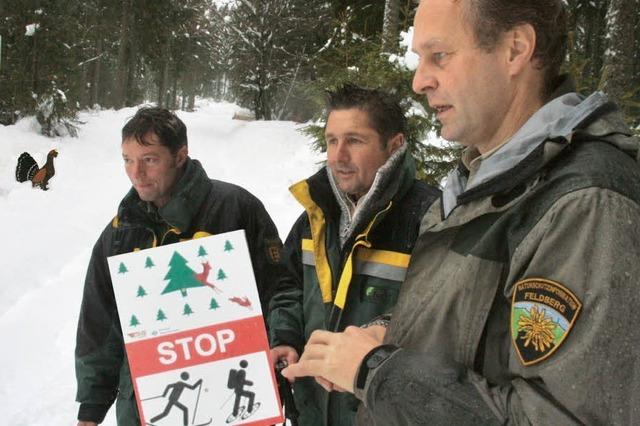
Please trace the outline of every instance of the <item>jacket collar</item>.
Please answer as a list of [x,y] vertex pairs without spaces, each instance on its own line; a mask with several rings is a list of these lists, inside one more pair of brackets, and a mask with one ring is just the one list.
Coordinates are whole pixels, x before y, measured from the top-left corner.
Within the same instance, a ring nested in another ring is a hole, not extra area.
[[482,161],[472,181],[468,182],[468,172],[462,163],[449,174],[443,193],[443,213],[445,218],[458,205],[479,198],[514,188],[537,172],[573,142],[577,135],[604,138],[625,132],[625,126],[612,118],[605,118],[611,114],[617,116],[615,109],[602,92],[596,92],[586,98],[572,91],[573,85],[569,78],[564,78],[550,101],[539,110],[503,145],[490,156]]
[[181,233],[189,229],[208,193],[209,178],[198,160],[188,158],[184,167],[184,171],[172,192],[169,202],[158,210],[150,203],[141,200],[133,187],[121,202],[118,211],[118,216],[121,223],[126,224],[152,224],[164,221],[170,226],[177,229]]
[[[327,166],[323,168],[307,179],[290,186],[290,190],[302,206],[307,210],[315,208],[321,209],[326,220],[339,219],[341,212],[339,205],[329,180]],[[388,185],[380,184],[380,190],[371,197],[371,207],[368,211],[375,213],[387,207],[390,201],[400,200],[412,186],[415,178],[415,163],[408,148],[404,153],[399,156],[399,164],[386,180]],[[364,229],[373,216],[369,214],[359,227]],[[362,229],[354,229],[359,232]]]
[[406,164],[406,158],[407,144],[405,143],[393,154],[387,160],[377,171],[370,189],[358,202],[356,207],[352,212],[349,206],[350,201],[347,194],[341,191],[338,187],[330,169],[327,169],[327,175],[335,198],[341,210],[340,229],[340,238],[342,246],[355,231],[364,227],[378,211],[385,208],[398,191],[401,185],[404,172],[403,164],[410,168],[412,164]]

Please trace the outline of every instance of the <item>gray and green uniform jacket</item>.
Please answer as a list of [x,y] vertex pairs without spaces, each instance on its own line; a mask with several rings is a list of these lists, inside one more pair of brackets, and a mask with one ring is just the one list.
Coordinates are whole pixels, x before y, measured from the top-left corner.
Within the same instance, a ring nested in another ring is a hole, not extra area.
[[241,229],[245,230],[252,263],[264,313],[268,304],[275,280],[280,274],[279,252],[281,245],[276,228],[261,202],[243,188],[227,183],[209,179],[198,161],[189,159],[170,201],[158,211],[140,199],[133,188],[121,202],[117,215],[102,233],[93,250],[86,278],[77,334],[75,359],[78,387],[76,399],[80,404],[78,419],[100,423],[115,399],[119,426],[139,426],[139,420],[115,302],[111,280],[106,259],[110,256],[213,234],[219,234]]
[[[383,314],[390,312],[397,298],[418,232],[420,219],[440,191],[414,179],[415,167],[410,154],[403,149],[392,157],[378,172],[372,188],[364,199],[350,226],[346,227],[340,205],[343,195],[332,185],[328,170],[324,168],[306,180],[292,186],[290,190],[306,210],[295,223],[285,243],[282,260],[289,272],[280,280],[270,305],[270,340],[272,346],[287,345],[295,348],[300,355],[311,333],[318,329],[339,331],[350,325],[360,326]],[[353,396],[337,393],[328,394],[311,378],[299,378],[294,385],[294,395],[297,407],[301,414],[299,425],[352,425],[358,402]],[[339,236],[341,228],[348,231]]]
[[530,119],[505,145],[483,161],[470,182],[466,170],[461,165],[449,178],[442,198],[426,213],[402,290],[384,341],[401,348],[369,371],[358,395],[366,405],[357,416],[359,425],[529,424],[542,425],[591,424],[623,425],[640,424],[640,329],[634,322],[640,307],[640,168],[638,164],[639,140],[630,137],[614,106],[599,92],[585,99],[575,93],[560,92]]

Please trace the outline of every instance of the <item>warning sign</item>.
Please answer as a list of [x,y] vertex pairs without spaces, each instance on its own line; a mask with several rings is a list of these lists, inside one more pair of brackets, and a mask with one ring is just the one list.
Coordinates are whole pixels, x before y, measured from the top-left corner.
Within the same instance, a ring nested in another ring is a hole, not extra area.
[[111,257],[108,261],[142,425],[170,426],[239,425],[270,425],[283,421],[275,377],[268,358],[269,348],[244,231],[228,233]]

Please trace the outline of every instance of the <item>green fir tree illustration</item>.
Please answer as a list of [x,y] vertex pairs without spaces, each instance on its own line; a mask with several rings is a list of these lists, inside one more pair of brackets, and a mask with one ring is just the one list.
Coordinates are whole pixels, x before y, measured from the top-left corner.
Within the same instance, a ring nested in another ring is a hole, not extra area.
[[134,315],[132,315],[130,322],[130,326],[133,327],[138,326],[140,323],[136,316]]
[[137,297],[143,297],[147,295],[146,291],[145,290],[142,286],[139,286],[137,293]]
[[188,316],[194,313],[189,304],[185,304],[184,306],[183,315],[187,315]]
[[203,257],[208,255],[208,254],[203,246],[200,246],[198,252],[198,257]]
[[213,310],[218,309],[220,307],[216,299],[214,298],[212,298],[210,304],[210,309]]
[[221,269],[218,270],[217,280],[224,280],[228,277],[227,276],[223,270]]
[[147,256],[145,264],[145,268],[151,268],[155,266],[155,265],[151,258]]
[[119,272],[119,274],[128,272],[128,270],[123,262],[121,262],[119,266],[118,274]]
[[157,313],[157,321],[163,321],[167,319],[166,315],[165,314],[162,309],[159,309]]
[[163,280],[169,280],[168,284],[164,289],[161,294],[165,294],[176,291],[180,291],[183,297],[187,296],[186,289],[190,288],[201,287],[202,283],[197,280],[195,272],[187,266],[188,261],[176,251],[173,254],[169,264],[169,270]]
[[224,247],[224,251],[228,252],[234,249],[234,248],[230,242],[229,240],[226,240]]

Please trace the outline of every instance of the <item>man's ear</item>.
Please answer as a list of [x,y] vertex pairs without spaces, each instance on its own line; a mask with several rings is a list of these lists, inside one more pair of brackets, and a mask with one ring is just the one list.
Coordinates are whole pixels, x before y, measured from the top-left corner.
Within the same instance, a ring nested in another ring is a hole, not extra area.
[[389,140],[387,144],[387,150],[389,154],[390,155],[394,153],[396,151],[403,145],[405,141],[405,137],[403,133],[398,133],[390,139]]
[[179,168],[183,166],[188,156],[188,145],[184,145],[180,147],[176,153],[176,166]]
[[527,65],[531,65],[532,59],[536,46],[536,32],[532,25],[528,24],[519,24],[506,33],[504,42],[506,43],[507,62],[509,69],[509,74],[513,76],[520,74]]

